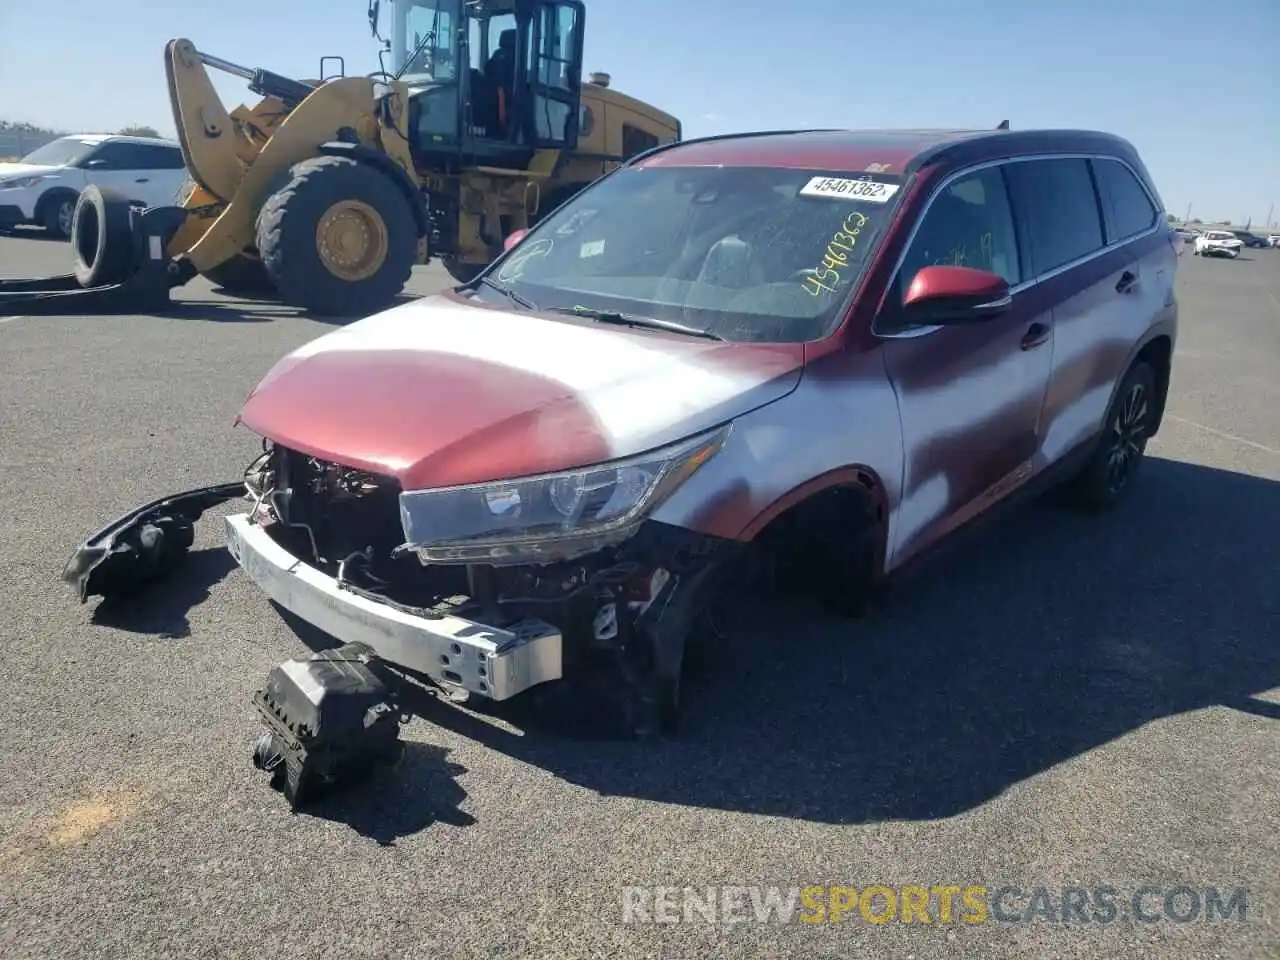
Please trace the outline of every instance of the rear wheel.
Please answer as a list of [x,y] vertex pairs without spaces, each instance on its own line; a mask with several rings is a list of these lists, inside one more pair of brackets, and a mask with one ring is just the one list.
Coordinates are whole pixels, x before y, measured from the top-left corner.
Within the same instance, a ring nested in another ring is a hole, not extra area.
[[351,158],[324,156],[303,161],[291,168],[289,181],[267,199],[257,218],[257,246],[266,272],[284,302],[320,314],[338,316],[364,315],[387,307],[404,288],[417,255],[417,227],[406,198],[386,175]]
[[1107,509],[1117,504],[1129,490],[1143,460],[1148,439],[1154,426],[1157,409],[1156,384],[1154,372],[1146,362],[1138,361],[1129,371],[1122,382],[1107,416],[1103,434],[1088,463],[1067,489],[1068,498],[1077,505],[1094,510]]

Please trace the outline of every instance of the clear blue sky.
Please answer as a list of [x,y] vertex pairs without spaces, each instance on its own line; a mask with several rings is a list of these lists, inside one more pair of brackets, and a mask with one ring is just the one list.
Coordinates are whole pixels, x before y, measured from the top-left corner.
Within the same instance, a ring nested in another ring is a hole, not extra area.
[[[805,126],[872,127],[993,127],[1007,117],[1015,127],[1089,127],[1115,132],[1132,140],[1147,160],[1170,211],[1206,218],[1261,223],[1274,201],[1280,221],[1280,0],[1059,0],[1053,4],[1028,0],[880,0],[792,0],[791,4],[721,0],[587,0],[586,70],[608,70],[617,88],[667,109],[682,119],[688,136],[732,130]],[[349,73],[374,69],[377,55],[365,19],[366,0],[110,0],[0,0],[0,116],[80,131],[114,129],[138,122],[172,134],[162,63],[163,43],[173,36],[189,36],[201,49],[233,61],[296,76],[315,75],[320,54],[345,55]],[[234,78],[217,86],[233,104],[251,96]]]

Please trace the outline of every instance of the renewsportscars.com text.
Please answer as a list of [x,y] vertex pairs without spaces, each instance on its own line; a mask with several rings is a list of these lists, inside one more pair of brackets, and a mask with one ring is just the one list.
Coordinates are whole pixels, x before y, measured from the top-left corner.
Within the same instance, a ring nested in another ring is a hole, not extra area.
[[1043,886],[935,884],[867,887],[815,885],[802,887],[732,886],[697,888],[664,886],[623,888],[622,895],[623,923],[790,923],[821,924],[842,922],[928,924],[1030,923],[1035,922],[1097,924],[1125,921],[1140,923],[1247,922],[1249,891],[1243,887],[1139,885],[1126,890],[1110,886]]

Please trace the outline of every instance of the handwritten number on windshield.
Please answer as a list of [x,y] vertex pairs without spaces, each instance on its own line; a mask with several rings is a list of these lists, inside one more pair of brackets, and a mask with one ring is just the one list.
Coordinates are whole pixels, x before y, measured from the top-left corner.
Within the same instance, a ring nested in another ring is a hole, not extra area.
[[823,293],[832,294],[836,293],[841,281],[840,270],[849,266],[848,255],[856,245],[859,234],[868,221],[867,215],[854,211],[844,219],[840,229],[835,232],[828,244],[818,267],[809,269],[801,282],[806,292],[815,297]]

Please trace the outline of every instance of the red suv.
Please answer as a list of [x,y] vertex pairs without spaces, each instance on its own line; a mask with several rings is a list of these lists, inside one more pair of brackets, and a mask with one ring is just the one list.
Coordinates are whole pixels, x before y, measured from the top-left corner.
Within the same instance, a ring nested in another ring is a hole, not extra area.
[[573,676],[611,677],[606,698],[639,731],[674,710],[684,646],[716,583],[752,545],[768,545],[782,573],[800,570],[834,607],[858,610],[870,586],[1016,492],[1062,480],[1080,503],[1106,508],[1124,496],[1164,410],[1176,333],[1175,272],[1180,243],[1139,155],[1124,139],[1091,131],[789,132],[723,136],[662,146],[636,157],[509,241],[507,253],[471,283],[367,318],[301,347],[271,370],[245,403],[240,421],[265,439],[266,450],[240,484],[194,491],[133,513],[83,547],[66,572],[84,596],[162,565],[164,542],[189,543],[189,521],[210,501],[248,492],[252,508],[225,521],[230,551],[269,598],[344,642],[357,642],[461,695],[501,701]]

